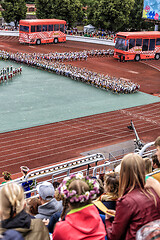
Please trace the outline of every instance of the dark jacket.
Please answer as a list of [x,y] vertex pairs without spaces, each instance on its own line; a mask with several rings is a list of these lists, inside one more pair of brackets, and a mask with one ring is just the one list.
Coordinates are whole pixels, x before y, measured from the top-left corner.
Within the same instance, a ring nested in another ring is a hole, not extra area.
[[142,226],[151,221],[156,220],[160,218],[160,199],[153,189],[150,189],[151,191],[154,195],[157,202],[156,206],[154,200],[150,195],[146,196],[147,193],[145,194],[138,189],[134,189],[134,190],[126,194],[117,201],[116,208],[116,215],[112,224],[109,220],[106,220],[106,226],[107,236],[109,240],[130,240],[135,239],[136,235],[136,233]]
[[8,228],[9,229],[10,229],[18,231],[20,233],[21,233],[25,240],[34,240],[32,239],[41,240],[49,240],[49,234],[48,230],[44,224],[40,219],[31,219],[30,215],[28,215],[24,210],[15,216],[15,217],[7,219],[1,222],[2,229],[1,227],[0,230],[0,234],[4,234]]
[[8,231],[4,232],[2,239],[1,237],[0,239],[5,240],[24,240],[23,236],[17,231],[13,230],[6,230]]

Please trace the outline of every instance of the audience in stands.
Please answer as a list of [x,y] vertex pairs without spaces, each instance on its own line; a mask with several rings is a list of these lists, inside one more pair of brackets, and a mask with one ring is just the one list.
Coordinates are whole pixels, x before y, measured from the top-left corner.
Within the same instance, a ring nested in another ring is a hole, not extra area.
[[160,162],[159,162],[156,154],[152,156],[152,170],[155,171],[159,169],[160,167]]
[[5,181],[2,182],[2,184],[6,183],[12,180],[11,175],[11,173],[7,171],[4,171],[2,174],[4,178]]
[[29,198],[26,202],[26,212],[32,216],[34,216],[38,214],[38,208],[41,204],[40,200],[39,199],[35,197],[36,198]]
[[25,203],[24,198],[24,193],[23,188],[19,185],[15,183],[10,182],[10,183],[4,185],[0,190],[0,203],[1,223],[0,234],[4,234],[6,231],[10,229],[18,231],[23,236],[25,240],[34,240],[32,239],[41,240],[49,240],[49,234],[48,230],[45,226],[41,219],[31,219],[30,215],[25,212],[24,207]]
[[157,150],[156,153],[159,163],[160,161],[160,136],[156,139],[155,144]]
[[54,197],[54,188],[52,184],[46,181],[38,185],[37,186],[37,192],[39,193],[39,197],[41,204],[42,205],[38,206],[38,214],[34,216],[37,218],[44,219],[50,219],[50,218],[53,214],[57,212],[62,211],[62,201],[57,201]]
[[[31,180],[27,181],[26,181],[22,183],[22,186],[25,192],[28,191],[30,191],[32,186],[33,186],[33,181]],[[30,169],[26,166],[22,166],[20,167],[21,171],[22,175],[23,175],[22,179],[26,179],[25,178],[29,170]],[[31,193],[27,193],[26,195],[26,199],[27,198],[31,197]]]
[[104,225],[95,206],[91,204],[91,202],[99,192],[99,185],[95,179],[91,179],[88,177],[84,177],[81,173],[77,173],[77,174],[66,177],[62,182],[59,187],[59,191],[62,196],[68,203],[69,209],[70,209],[69,213],[65,216],[65,221],[61,221],[57,223],[55,229],[53,233],[53,240],[64,240],[68,239],[73,240],[87,239],[96,240],[104,240],[106,234],[105,230]]
[[113,223],[110,222],[110,215],[106,213],[106,228],[107,236],[109,240],[120,240],[118,239],[124,240],[135,239],[137,231],[145,224],[151,221],[156,220],[160,218],[160,199],[156,192],[151,188],[145,188],[145,168],[144,161],[141,156],[137,154],[132,153],[125,156],[122,160],[121,165],[119,187],[119,198],[117,202],[116,209],[116,214],[114,210],[107,210],[111,213],[115,213],[115,217]]

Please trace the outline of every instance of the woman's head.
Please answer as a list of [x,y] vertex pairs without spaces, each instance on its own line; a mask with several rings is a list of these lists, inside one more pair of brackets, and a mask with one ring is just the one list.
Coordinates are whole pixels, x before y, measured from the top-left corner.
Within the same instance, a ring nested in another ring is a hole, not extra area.
[[109,194],[116,198],[118,198],[119,182],[119,174],[114,172],[110,173],[109,173],[105,175],[104,185],[104,189],[105,193]]
[[119,188],[119,195],[122,196],[127,191],[131,191],[136,188],[140,188],[142,190],[144,189],[145,181],[145,166],[144,161],[140,155],[132,153],[129,153],[131,154],[127,154],[122,160],[121,165],[120,175]]
[[23,210],[24,206],[24,192],[22,188],[22,187],[15,183],[13,183],[12,182],[4,185],[0,190],[0,210],[2,217],[2,219],[6,219],[11,218],[15,215],[16,215]]
[[96,179],[91,179],[87,176],[88,177],[84,177],[83,174],[79,173],[77,173],[77,174],[69,176],[65,178],[64,179],[58,188],[59,191],[62,196],[62,198],[65,198],[69,203],[72,208],[77,208],[86,205],[90,203],[92,199],[96,199],[95,198],[99,192],[99,185]]

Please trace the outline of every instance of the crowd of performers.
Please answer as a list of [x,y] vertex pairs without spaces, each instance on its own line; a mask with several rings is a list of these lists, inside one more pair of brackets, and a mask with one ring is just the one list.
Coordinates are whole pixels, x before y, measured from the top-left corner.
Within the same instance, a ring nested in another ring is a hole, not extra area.
[[[111,76],[102,74],[87,70],[88,69],[84,68],[75,67],[70,64],[65,64],[61,62],[56,61],[53,57],[54,55],[55,57],[57,53],[42,54],[38,53],[19,53],[21,52],[13,53],[9,53],[4,51],[0,51],[0,58],[6,60],[12,60],[17,62],[18,63],[23,63],[33,67],[56,73],[56,74],[65,76],[75,80],[81,81],[96,87],[101,88],[105,90],[109,90],[115,93],[133,93],[138,91],[140,87],[137,83],[134,83],[128,80],[120,78],[112,77]],[[90,50],[91,55],[96,52],[96,50]],[[97,53],[98,52],[103,50],[97,50]],[[68,52],[71,54],[72,56],[72,52]],[[73,55],[75,54],[74,52]]]
[[7,68],[2,68],[4,69],[0,70],[0,83],[6,82],[10,80],[12,80],[13,77],[18,74],[21,74],[22,70],[22,66],[18,68],[13,68],[13,66],[7,66]]

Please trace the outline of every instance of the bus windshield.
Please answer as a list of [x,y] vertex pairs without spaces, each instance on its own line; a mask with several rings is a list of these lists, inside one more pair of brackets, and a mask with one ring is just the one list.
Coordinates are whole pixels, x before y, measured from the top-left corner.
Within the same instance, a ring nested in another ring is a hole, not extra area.
[[25,32],[29,32],[29,26],[26,26],[20,25],[20,31]]
[[[117,38],[116,41],[115,48],[121,50],[127,51],[128,47],[127,43],[125,46],[125,39],[121,38]],[[127,40],[127,42],[128,42],[128,41]]]

